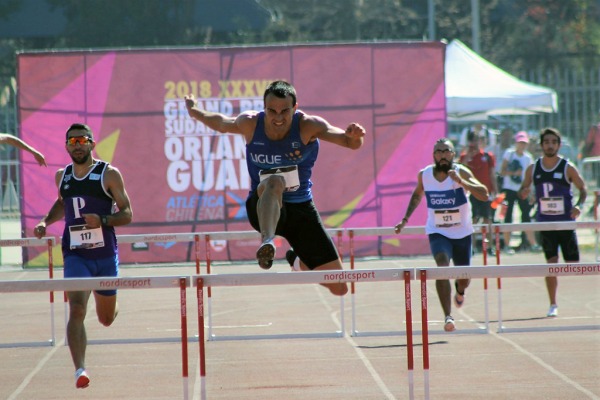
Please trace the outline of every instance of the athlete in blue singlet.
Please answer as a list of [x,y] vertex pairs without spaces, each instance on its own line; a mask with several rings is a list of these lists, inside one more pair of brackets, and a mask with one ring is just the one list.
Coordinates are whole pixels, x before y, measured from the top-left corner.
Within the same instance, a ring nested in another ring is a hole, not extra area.
[[[96,277],[115,277],[118,273],[118,250],[114,227],[131,223],[132,211],[130,201],[125,189],[123,179],[119,171],[105,162],[93,159],[91,153],[95,146],[92,130],[85,124],[73,124],[66,132],[66,149],[74,162],[56,172],[55,179],[59,192],[58,197],[48,213],[34,229],[35,236],[40,238],[45,235],[47,226],[64,218],[65,224],[62,240],[62,247],[64,262],[64,277],[69,278]],[[91,380],[85,368],[85,354],[87,341],[84,322],[91,291],[70,291],[68,295],[70,309],[67,327],[67,340],[75,368],[76,388],[86,388]],[[98,321],[105,326],[110,326],[118,313],[116,290],[94,291]]]
[[[295,87],[284,81],[275,81],[268,86],[264,94],[264,112],[248,111],[234,117],[199,109],[193,96],[186,96],[185,100],[189,115],[216,131],[243,134],[247,144],[247,164],[251,182],[251,188],[246,204],[247,212],[250,224],[261,233],[262,242],[257,252],[257,262],[263,269],[271,268],[276,250],[273,240],[276,235],[284,237],[292,247],[300,262],[299,267],[304,270],[342,270],[342,264],[334,244],[324,227],[313,201],[311,189],[311,172],[319,151],[320,141],[324,141],[355,150],[362,146],[365,130],[360,124],[352,123],[344,130],[331,124],[321,117],[306,114],[298,110]],[[346,283],[325,284],[333,294],[344,295],[348,290]]]
[[[527,167],[524,179],[518,193],[522,199],[527,199],[530,193],[530,185],[534,184],[537,206],[536,221],[544,222],[573,221],[579,216],[587,195],[586,185],[577,169],[572,163],[558,155],[561,144],[561,134],[556,128],[545,128],[541,130],[540,139],[543,156]],[[540,231],[542,246],[547,263],[558,263],[558,248],[560,247],[565,262],[579,262],[579,253],[577,239],[575,230],[566,230],[562,231]],[[556,277],[546,277],[546,284],[549,296],[550,306],[547,316],[554,317],[558,315],[558,307],[556,297],[558,283]],[[571,203],[573,198],[571,184],[579,190],[579,199],[575,204]]]
[[[452,142],[448,139],[442,138],[435,143],[433,151],[434,164],[428,166],[419,172],[417,179],[417,185],[413,192],[402,221],[395,226],[395,232],[399,233],[408,222],[410,217],[425,195],[427,204],[427,213],[426,231],[428,235],[432,254],[438,266],[449,266],[451,259],[455,266],[469,266],[472,252],[472,245],[471,241],[473,230],[471,205],[467,198],[470,191],[478,200],[488,200],[488,192],[486,186],[477,180],[466,166],[459,164],[454,164],[455,152]],[[444,330],[450,332],[456,329],[454,320],[451,314],[451,286],[449,280],[436,280],[436,287],[445,317]],[[456,279],[455,284],[455,291],[454,302],[457,307],[461,307],[464,301],[466,289],[471,281],[467,279]]]

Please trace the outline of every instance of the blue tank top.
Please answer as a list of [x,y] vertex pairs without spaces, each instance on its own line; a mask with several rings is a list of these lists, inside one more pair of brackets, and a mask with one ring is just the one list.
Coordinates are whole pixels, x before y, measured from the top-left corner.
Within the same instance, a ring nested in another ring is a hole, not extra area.
[[259,171],[278,167],[297,166],[300,184],[298,190],[284,192],[282,201],[293,203],[299,203],[308,201],[312,199],[311,189],[312,185],[311,179],[312,169],[317,158],[320,142],[316,140],[305,145],[301,139],[299,126],[302,113],[297,110],[293,117],[290,132],[286,137],[280,140],[271,140],[266,136],[264,122],[265,112],[258,113],[257,124],[251,141],[246,146],[246,158],[251,184],[250,195],[255,192],[260,182]]
[[572,198],[571,183],[567,177],[567,173],[568,161],[560,156],[560,160],[552,170],[546,170],[543,166],[540,159],[536,160],[533,170],[533,182],[535,189],[537,208],[536,219],[540,222],[565,221],[569,221],[573,220],[570,215],[572,206]]
[[85,225],[85,219],[80,215],[94,213],[101,216],[113,213],[114,209],[114,201],[110,194],[104,189],[103,179],[108,163],[101,161],[97,161],[85,177],[79,178],[74,176],[72,163],[65,168],[62,176],[59,190],[64,203],[65,223],[62,241],[63,256],[74,254],[89,259],[100,259],[116,256],[118,251],[115,232],[113,227],[101,226],[104,245],[100,247],[71,249],[71,226]]

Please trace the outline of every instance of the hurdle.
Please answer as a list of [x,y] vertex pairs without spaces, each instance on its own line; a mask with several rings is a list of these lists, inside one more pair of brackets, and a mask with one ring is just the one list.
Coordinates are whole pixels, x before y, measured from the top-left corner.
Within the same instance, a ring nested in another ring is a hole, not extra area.
[[187,322],[187,309],[186,298],[187,288],[192,286],[190,277],[174,276],[144,276],[139,277],[97,278],[72,278],[37,280],[9,281],[0,281],[0,293],[62,291],[79,291],[90,290],[123,289],[136,290],[166,288],[179,288],[180,296],[181,341],[182,361],[183,399],[189,399],[189,392]]
[[[427,328],[427,294],[426,281],[440,279],[470,279],[526,277],[563,276],[585,276],[600,275],[600,264],[573,263],[575,264],[531,264],[487,266],[478,266],[443,268],[426,268],[418,269],[417,273],[421,283],[421,302],[423,327],[422,334],[422,344],[425,400],[429,400],[429,342]],[[596,329],[600,329],[599,325]]]
[[[54,274],[54,268],[52,254],[52,249],[56,242],[55,237],[44,237],[40,239],[34,238],[28,238],[6,239],[0,240],[0,247],[23,247],[46,246],[48,255],[48,278],[53,280]],[[55,314],[54,291],[49,291],[50,315],[50,340],[39,342],[28,342],[6,343],[0,344],[0,348],[19,347],[54,346],[56,342],[55,325]]]
[[[413,227],[404,227],[400,233],[396,234],[393,227],[389,228],[359,228],[347,229],[347,233],[349,238],[350,264],[350,269],[355,271],[355,242],[354,240],[356,236],[378,236],[411,235],[425,234],[425,226],[415,226]],[[406,334],[406,331],[360,331],[357,329],[356,314],[356,291],[353,283],[351,283],[351,289],[350,293],[351,297],[351,336],[360,336],[364,337],[371,336],[393,336]],[[489,318],[488,301],[487,280],[484,280],[484,307],[485,317],[484,326],[470,329],[464,329],[460,331],[461,334],[480,333],[489,333]],[[474,233],[481,233],[485,236],[488,225],[478,224],[474,226]],[[487,255],[484,246],[483,257],[484,266],[487,264]],[[431,333],[438,333],[449,334],[442,330],[436,330]],[[414,333],[420,333],[418,330]]]
[[[340,296],[340,308],[341,330],[331,332],[309,333],[279,334],[255,335],[215,335],[213,332],[212,307],[212,289],[209,285],[206,290],[207,294],[207,314],[208,340],[243,340],[272,339],[305,338],[310,338],[343,337],[345,331],[344,326],[345,322],[344,313],[344,296]],[[212,260],[210,250],[210,240],[233,240],[256,239],[260,242],[261,237],[259,232],[253,231],[221,231],[219,232],[203,232],[205,247],[205,258],[207,274],[211,275]],[[344,229],[333,228],[325,230],[333,237],[337,235],[337,245],[341,258],[341,252],[342,240]]]
[[408,327],[412,324],[410,280],[414,278],[414,269],[368,269],[357,271],[340,270],[322,271],[303,271],[302,273],[288,272],[275,273],[217,274],[203,275],[192,277],[192,284],[197,287],[198,310],[198,329],[200,333],[199,348],[201,395],[202,400],[207,399],[206,388],[206,362],[205,335],[204,290],[209,287],[224,286],[248,286],[271,285],[306,284],[368,282],[391,281],[403,282],[405,290],[405,308],[407,325],[407,356],[409,399],[414,399],[413,367],[414,363],[413,356],[412,327]]
[[[563,222],[538,222],[522,223],[500,224],[493,224],[495,235],[496,254],[497,264],[501,265],[500,252],[500,234],[504,232],[523,231],[549,231],[566,230],[589,229],[595,229],[596,235],[596,243],[598,243],[598,228],[600,228],[600,221],[586,222],[565,221]],[[501,278],[497,277],[498,315],[498,323],[497,332],[500,333],[504,332],[527,331],[569,330],[598,329],[596,325],[588,325],[575,328],[567,327],[558,327],[552,328],[548,327],[542,328],[508,328],[503,325],[502,292]],[[596,252],[599,250],[596,245]]]

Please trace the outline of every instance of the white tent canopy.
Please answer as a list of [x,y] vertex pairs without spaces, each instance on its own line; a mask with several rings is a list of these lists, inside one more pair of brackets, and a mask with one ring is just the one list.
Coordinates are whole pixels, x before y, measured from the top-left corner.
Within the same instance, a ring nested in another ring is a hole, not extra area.
[[506,115],[529,114],[541,112],[551,113],[557,111],[557,95],[555,91],[549,88],[533,84],[520,80],[497,67],[474,52],[458,40],[454,40],[446,47],[445,72],[447,113],[449,117],[466,117],[474,114],[485,115]]

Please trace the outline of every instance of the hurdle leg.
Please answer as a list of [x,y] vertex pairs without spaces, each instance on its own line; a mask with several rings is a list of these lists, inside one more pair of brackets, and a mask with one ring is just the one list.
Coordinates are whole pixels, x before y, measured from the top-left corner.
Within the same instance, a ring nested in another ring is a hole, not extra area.
[[[345,303],[344,296],[340,296],[340,331],[338,332],[340,337],[344,337],[346,331],[345,328]],[[337,247],[340,259],[343,263],[343,258],[342,235],[342,231],[337,231]]]
[[[487,278],[483,279],[484,299],[485,305],[484,303],[485,326],[485,331],[489,333],[489,321],[488,298],[488,283]],[[486,242],[482,242],[483,260],[483,265],[487,265],[487,247],[485,243]],[[481,231],[485,232],[486,227],[483,227]]]
[[196,234],[195,236],[194,234],[194,248],[195,258],[196,270],[196,274],[200,275],[200,235]]
[[414,400],[414,365],[413,342],[412,319],[412,311],[411,290],[410,283],[411,275],[410,271],[404,271],[405,297],[406,326],[407,346],[407,358],[408,376],[409,398],[410,400]]
[[[54,291],[50,291],[49,295],[50,297],[50,315],[51,333],[51,337],[50,342],[51,346],[54,346],[56,342],[55,325],[55,320]],[[47,242],[48,260],[49,279],[54,279],[53,269],[52,246],[52,240],[48,238]]]
[[428,320],[427,291],[427,286],[426,282],[427,276],[425,270],[420,270],[421,292],[421,300],[422,322],[422,343],[424,379],[424,386],[425,400],[429,400],[429,365]]
[[[212,340],[213,336],[212,331],[212,296],[211,289],[210,285],[207,289],[207,297],[208,308],[207,312],[208,326],[208,340]],[[211,266],[210,243],[210,235],[206,234],[205,237],[205,244],[206,262],[207,274],[211,274]]]
[[180,298],[181,320],[181,335],[182,357],[182,367],[183,389],[184,396],[182,397],[186,400],[189,400],[188,379],[188,343],[187,320],[186,291],[187,283],[186,278],[180,278]]
[[206,400],[206,375],[205,352],[205,332],[204,309],[204,282],[202,278],[197,278],[197,292],[198,314],[199,343],[199,355],[200,375],[201,397],[202,400]]
[[[596,261],[600,261],[600,231],[599,229],[595,229],[595,256]],[[600,198],[600,190],[595,191],[594,207],[594,211],[593,213],[595,222],[596,221],[598,221],[599,217],[598,213],[598,209]]]
[[68,302],[67,293],[65,290],[63,293],[64,317],[64,324],[65,334],[64,345],[67,346],[67,334],[68,328],[67,330],[68,322]]
[[501,333],[502,332],[504,331],[502,316],[502,297],[501,282],[500,278],[497,279],[498,289],[498,325],[497,332]]
[[[354,282],[350,282],[351,307],[351,336],[357,335],[356,324],[356,317],[355,294],[355,286]],[[353,229],[348,231],[349,239],[350,265],[350,269],[353,270],[355,269],[354,251],[354,233]]]
[[[498,301],[498,332],[503,332],[502,321],[502,288],[501,279],[499,276],[497,279]],[[496,240],[496,249],[498,250],[500,246],[500,233],[499,226],[495,226]],[[501,264],[500,255],[500,251],[496,251],[496,264],[499,265]],[[505,245],[508,246],[508,244]]]

